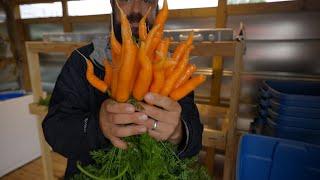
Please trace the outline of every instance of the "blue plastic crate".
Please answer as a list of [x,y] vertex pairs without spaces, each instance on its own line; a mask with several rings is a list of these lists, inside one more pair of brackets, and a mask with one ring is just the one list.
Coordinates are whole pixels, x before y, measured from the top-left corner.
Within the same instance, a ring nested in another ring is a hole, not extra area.
[[281,126],[285,126],[310,129],[320,130],[320,117],[317,118],[319,119],[307,118],[301,118],[279,114],[269,109],[268,114],[269,118],[274,122]]
[[320,180],[320,146],[313,145],[300,142],[282,139],[250,134],[247,134],[242,137],[240,142],[237,160],[236,177],[237,180]]
[[259,105],[263,108],[269,108],[270,107],[270,103],[269,99],[260,98],[259,103]]
[[258,108],[258,113],[260,117],[264,118],[268,117],[269,111],[268,113],[268,109],[260,106]]
[[264,82],[262,87],[260,91],[260,95],[265,98],[271,98],[273,99],[280,104],[288,106],[296,106],[308,108],[320,108],[320,83],[313,82],[297,81],[276,81],[274,80],[272,81],[269,80]]
[[303,128],[299,128],[287,126],[281,126],[274,122],[270,119],[268,117],[267,121],[266,125],[265,125],[263,130],[263,134],[276,137],[290,139],[294,140],[301,141],[313,144],[317,144],[320,145],[320,130],[316,130]]
[[278,103],[273,100],[270,100],[270,106],[273,111],[283,115],[290,116],[298,117],[303,118],[319,118],[320,116],[320,108],[307,108],[295,106],[289,106]]
[[17,90],[19,91],[10,91],[0,92],[0,101],[11,99],[23,96],[25,95],[25,91],[21,90]]
[[267,87],[264,83],[263,86],[259,88],[259,91],[260,99],[268,99],[272,97],[270,93],[268,91],[268,85]]

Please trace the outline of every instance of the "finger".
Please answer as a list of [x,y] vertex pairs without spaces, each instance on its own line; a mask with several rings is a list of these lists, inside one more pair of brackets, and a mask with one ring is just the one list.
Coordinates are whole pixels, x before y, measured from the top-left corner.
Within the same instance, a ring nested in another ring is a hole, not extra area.
[[145,113],[139,112],[135,112],[137,113],[127,114],[113,114],[111,119],[111,123],[119,125],[132,124],[143,124],[148,118],[148,117]]
[[155,129],[153,129],[154,127],[154,123],[155,125],[156,120],[152,119],[148,119],[148,120],[144,122],[145,128],[146,126],[148,130],[152,130],[160,133],[166,133],[166,129],[169,128],[170,125],[159,121],[157,121],[157,125]]
[[106,107],[105,107],[107,111],[107,112],[116,113],[131,113],[135,112],[135,109],[133,105],[126,103],[118,103],[110,99],[109,98],[106,102]]
[[160,121],[166,121],[167,118],[165,117],[168,117],[168,111],[166,111],[157,107],[153,106],[143,103],[140,104],[142,105],[144,110],[143,111],[145,114],[154,119]]
[[121,149],[125,149],[124,150],[128,148],[126,147],[128,147],[126,142],[122,141],[120,138],[112,136],[112,137],[109,138],[109,139],[114,146]]
[[153,130],[148,130],[148,132],[149,136],[157,140],[158,141],[163,141],[166,139],[160,136],[162,135],[158,132]]
[[117,137],[126,137],[136,135],[142,134],[146,132],[147,132],[147,128],[145,126],[141,125],[128,125],[126,126],[117,126],[113,127],[111,131],[112,135],[116,136]]
[[148,93],[144,98],[145,101],[149,104],[156,105],[156,106],[164,108],[165,110],[172,111],[179,111],[181,108],[179,104],[175,101],[169,98],[169,97],[158,95],[160,94],[152,93]]

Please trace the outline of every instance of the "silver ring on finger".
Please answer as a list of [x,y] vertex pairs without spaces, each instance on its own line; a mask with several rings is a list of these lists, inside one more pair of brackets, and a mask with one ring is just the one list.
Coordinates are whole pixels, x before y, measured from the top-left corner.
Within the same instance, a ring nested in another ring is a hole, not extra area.
[[153,125],[152,130],[155,130],[158,126],[158,121],[156,120],[154,120],[154,124]]

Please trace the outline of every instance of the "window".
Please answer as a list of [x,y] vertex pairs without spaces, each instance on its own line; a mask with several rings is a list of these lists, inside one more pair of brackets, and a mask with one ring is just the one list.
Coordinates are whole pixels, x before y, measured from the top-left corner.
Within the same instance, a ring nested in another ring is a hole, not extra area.
[[53,17],[62,17],[62,3],[60,2],[55,2],[53,3],[46,3],[30,4],[20,5],[20,14],[22,19],[36,18]]
[[273,2],[288,1],[293,1],[291,0],[228,0],[228,4],[239,4],[254,3],[269,2]]
[[6,15],[4,11],[2,10],[0,10],[0,23],[1,23],[5,22],[6,18]]
[[77,16],[90,15],[105,14],[109,14],[113,11],[112,10],[110,3],[110,0],[83,0],[79,1],[68,1],[68,11],[70,16]]
[[[168,0],[169,9],[189,9],[196,8],[213,7],[217,7],[218,4],[218,0]],[[159,7],[162,7],[163,1],[164,0],[159,0]]]

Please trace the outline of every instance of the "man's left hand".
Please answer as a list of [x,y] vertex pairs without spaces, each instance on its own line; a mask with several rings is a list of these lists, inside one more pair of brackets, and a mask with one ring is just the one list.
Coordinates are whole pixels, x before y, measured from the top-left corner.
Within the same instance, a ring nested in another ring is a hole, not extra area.
[[[182,139],[183,133],[181,120],[180,115],[181,117],[181,107],[179,103],[173,100],[168,97],[162,96],[158,94],[152,93],[148,93],[144,98],[145,102],[149,104],[141,103],[144,108],[144,112],[149,118],[145,121],[145,125],[148,129],[148,134],[152,137],[159,141],[164,141],[168,140],[170,142],[174,144],[179,144]],[[157,122],[156,127],[154,126]]]

